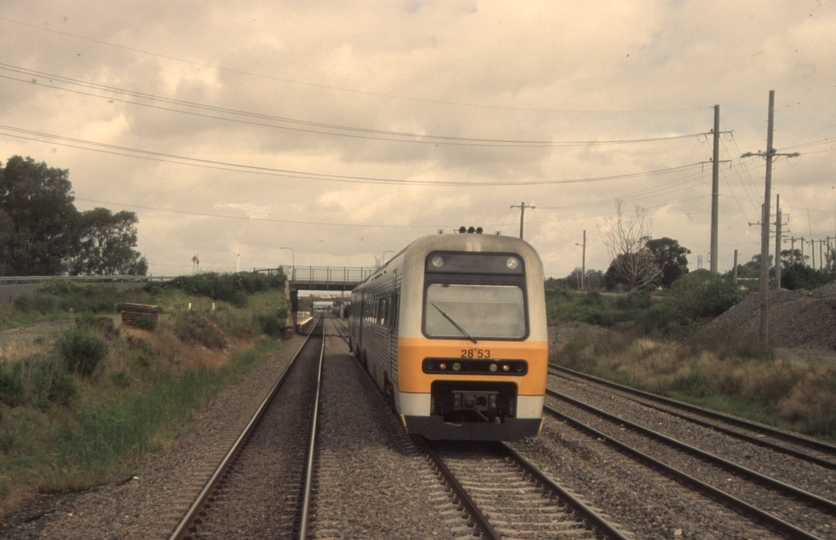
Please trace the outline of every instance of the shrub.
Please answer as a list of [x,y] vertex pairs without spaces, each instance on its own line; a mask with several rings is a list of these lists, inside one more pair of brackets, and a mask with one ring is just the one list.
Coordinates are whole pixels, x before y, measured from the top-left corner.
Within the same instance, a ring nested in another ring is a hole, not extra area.
[[14,299],[13,304],[17,310],[26,313],[30,313],[37,312],[41,314],[46,314],[58,308],[59,302],[57,298],[51,295],[41,294],[36,292],[34,295],[21,295]]
[[683,322],[699,319],[705,317],[719,315],[737,303],[742,299],[743,294],[736,285],[721,276],[705,272],[687,274],[673,282],[670,294],[666,300],[672,312]]
[[32,402],[41,409],[51,408],[55,404],[67,404],[76,396],[78,391],[75,380],[64,369],[60,362],[52,358],[34,355],[0,367],[0,401],[12,407],[23,405]]
[[40,363],[34,382],[34,389],[35,404],[42,409],[49,409],[54,404],[67,405],[78,395],[78,388],[75,379],[64,370],[64,366],[56,360],[50,359]]
[[240,272],[232,274],[207,273],[190,276],[182,276],[160,285],[150,284],[145,287],[146,292],[152,292],[160,289],[161,287],[179,289],[191,294],[205,296],[216,300],[227,301],[238,307],[245,307],[247,303],[247,295],[271,289],[279,289],[284,287],[285,279],[284,273],[278,273],[274,275],[267,275],[256,273]]
[[181,340],[200,344],[210,349],[222,349],[227,346],[227,342],[224,337],[206,316],[199,312],[190,310],[182,313],[177,319],[175,326],[176,331]]
[[643,309],[647,309],[651,307],[652,303],[651,294],[647,291],[640,290],[638,291],[634,291],[624,296],[620,296],[616,301],[616,308],[622,310]]
[[4,365],[0,365],[0,401],[11,407],[15,407],[24,403],[24,388],[21,373],[19,369],[15,369],[16,366],[12,365],[8,366]]
[[58,355],[63,361],[66,368],[69,372],[77,374],[83,377],[89,377],[95,370],[107,354],[107,343],[93,332],[79,328],[75,328],[62,334],[56,342],[56,348]]
[[832,278],[828,271],[822,271],[800,263],[790,265],[790,266],[782,271],[781,282],[782,287],[792,290],[799,289],[803,289],[812,290],[832,282]]
[[274,314],[263,313],[256,316],[256,321],[261,332],[272,337],[281,337],[284,329],[284,319]]
[[157,322],[155,318],[150,315],[146,314],[142,314],[138,321],[138,327],[143,330],[149,331],[153,331],[156,327]]

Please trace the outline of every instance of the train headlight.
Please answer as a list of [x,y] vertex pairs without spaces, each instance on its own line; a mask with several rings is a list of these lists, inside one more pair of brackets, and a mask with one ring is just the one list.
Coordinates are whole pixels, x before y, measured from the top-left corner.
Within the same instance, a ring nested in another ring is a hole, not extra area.
[[498,368],[498,367],[496,364],[490,364],[489,369],[492,372],[496,372]]
[[438,255],[432,257],[431,262],[432,265],[437,268],[441,267],[444,263],[444,260],[442,256]]
[[461,367],[461,364],[457,362],[456,362],[452,364],[452,369],[455,371],[460,371]]
[[510,366],[508,364],[504,364],[502,367],[503,371],[508,372],[510,370]]
[[442,370],[446,370],[447,366],[446,363],[439,363],[438,366],[439,369]]
[[506,266],[511,270],[516,270],[519,266],[519,261],[517,258],[513,257],[509,257],[506,262]]

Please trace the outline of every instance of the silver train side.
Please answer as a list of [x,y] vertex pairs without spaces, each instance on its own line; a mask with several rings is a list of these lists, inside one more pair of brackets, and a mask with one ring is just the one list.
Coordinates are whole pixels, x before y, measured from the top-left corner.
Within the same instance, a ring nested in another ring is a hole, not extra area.
[[523,240],[495,235],[469,234],[425,236],[413,242],[352,291],[349,315],[349,345],[401,419],[406,431],[434,439],[490,440],[512,441],[538,434],[542,426],[542,413],[547,375],[548,345],[542,264],[535,250]]

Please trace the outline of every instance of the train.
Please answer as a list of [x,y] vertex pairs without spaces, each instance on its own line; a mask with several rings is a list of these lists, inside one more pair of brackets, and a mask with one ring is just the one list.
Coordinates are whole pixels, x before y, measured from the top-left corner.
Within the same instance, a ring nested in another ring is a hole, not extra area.
[[410,243],[352,291],[349,312],[349,346],[401,420],[406,431],[433,440],[491,440],[514,441],[539,434],[542,427],[548,360],[548,342],[542,262],[534,248],[523,240],[507,236],[481,234],[481,230],[471,228],[469,232],[425,236]]

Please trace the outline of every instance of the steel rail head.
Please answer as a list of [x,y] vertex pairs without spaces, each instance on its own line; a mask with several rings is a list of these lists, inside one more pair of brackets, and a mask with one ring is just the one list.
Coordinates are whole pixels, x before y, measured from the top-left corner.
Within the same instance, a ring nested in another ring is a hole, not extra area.
[[307,536],[308,521],[311,503],[311,497],[313,478],[313,470],[315,454],[315,444],[317,432],[318,413],[321,389],[322,376],[325,353],[325,346],[326,338],[324,328],[324,317],[320,316],[319,322],[317,323],[321,330],[322,337],[322,341],[317,373],[316,387],[308,445],[302,502],[299,532],[298,538],[301,540],[306,540]]

